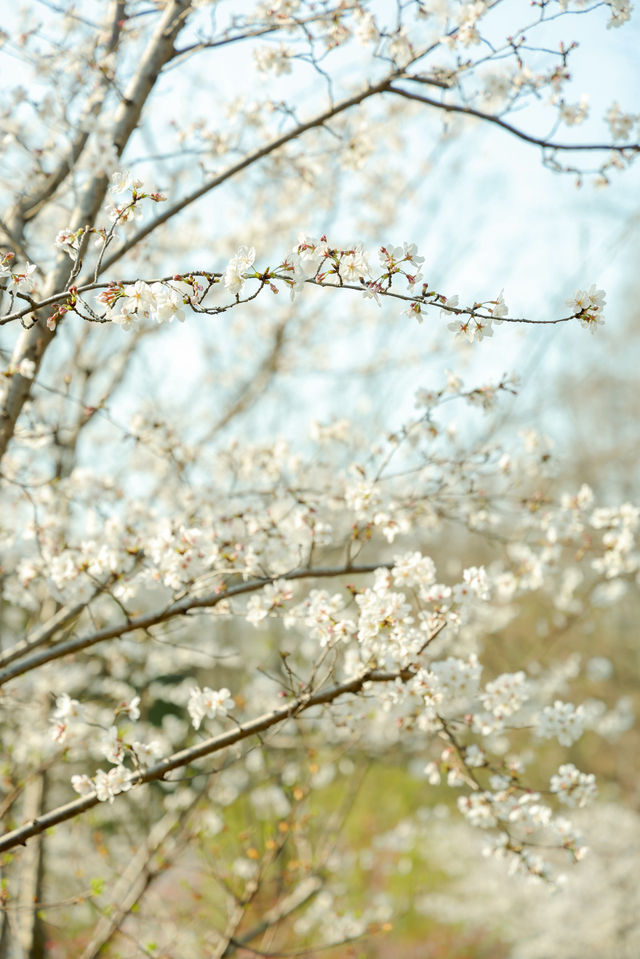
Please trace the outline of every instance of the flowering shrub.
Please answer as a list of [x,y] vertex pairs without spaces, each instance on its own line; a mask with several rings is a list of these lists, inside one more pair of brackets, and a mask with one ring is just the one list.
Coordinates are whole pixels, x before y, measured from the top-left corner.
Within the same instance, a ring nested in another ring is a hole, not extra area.
[[[344,243],[339,221],[323,232],[301,221],[297,194],[305,189],[323,211],[343,169],[349,185],[361,177],[372,209],[384,202],[367,180],[370,160],[384,158],[375,123],[401,128],[417,115],[467,119],[537,148],[549,169],[606,184],[638,154],[638,118],[614,102],[603,117],[605,139],[564,139],[555,129],[591,124],[587,98],[569,102],[572,42],[550,47],[543,32],[577,10],[598,17],[602,6],[539,0],[528,24],[505,32],[497,2],[394,4],[292,0],[237,5],[169,0],[143,11],[134,4],[88,4],[79,12],[44,6],[38,29],[10,16],[3,50],[21,64],[19,81],[3,90],[10,172],[1,180],[0,283],[5,362],[0,390],[2,642],[0,646],[2,942],[10,955],[96,956],[118,940],[136,942],[154,887],[211,856],[207,882],[192,884],[212,908],[200,922],[183,924],[177,897],[169,896],[144,953],[227,956],[244,947],[272,955],[304,953],[390,929],[398,906],[390,892],[352,902],[345,879],[356,855],[344,836],[345,813],[316,806],[341,781],[352,804],[366,767],[392,759],[483,838],[482,851],[524,878],[552,886],[585,855],[587,839],[564,813],[589,806],[599,794],[594,773],[574,765],[574,748],[585,734],[614,742],[634,721],[629,700],[581,699],[581,683],[605,681],[613,667],[605,657],[545,661],[520,653],[508,667],[491,656],[491,644],[538,610],[550,630],[615,604],[639,580],[638,506],[603,502],[589,485],[559,493],[543,438],[531,433],[474,438],[466,425],[517,393],[517,376],[488,377],[474,386],[450,369],[415,392],[388,431],[337,395],[340,416],[316,417],[303,435],[300,417],[319,402],[305,382],[310,369],[333,373],[372,331],[388,336],[393,323],[420,339],[447,337],[443,351],[475,350],[510,327],[571,325],[602,335],[606,295],[588,276],[559,313],[510,310],[499,284],[470,296],[444,287],[412,238],[396,246],[386,234]],[[256,89],[213,104],[209,115],[197,118],[198,94],[211,63],[245,49]],[[362,871],[395,856],[406,870],[424,831],[400,821],[356,850]],[[55,933],[37,953],[50,903],[73,904],[73,945]],[[540,101],[551,114],[553,134],[544,139],[527,126],[528,108]],[[227,195],[217,188],[244,176],[243,224]],[[610,0],[602,26],[624,27],[632,5]],[[373,375],[366,367],[352,375],[364,396]],[[458,408],[464,429],[456,435],[451,410]]]

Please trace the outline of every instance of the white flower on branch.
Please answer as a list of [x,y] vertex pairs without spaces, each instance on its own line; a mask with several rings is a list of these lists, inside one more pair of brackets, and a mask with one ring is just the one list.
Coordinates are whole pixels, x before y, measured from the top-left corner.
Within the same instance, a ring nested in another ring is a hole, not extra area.
[[[106,773],[100,769],[96,772],[94,779],[94,786],[98,800],[101,802],[108,801],[112,803],[117,795],[130,790],[132,785],[130,777],[130,772],[122,765],[115,766]],[[83,779],[79,784],[83,790],[85,787]]]
[[477,317],[461,316],[460,318],[452,321],[447,324],[449,330],[455,333],[457,338],[461,338],[471,343],[493,336],[492,319],[488,317],[484,318]]
[[149,743],[143,743],[139,741],[134,741],[131,748],[137,762],[142,766],[147,766],[152,764],[158,757],[162,755],[162,747],[158,741],[154,740]]
[[120,735],[118,728],[112,725],[108,730],[103,733],[101,739],[101,751],[109,762],[120,764],[125,754],[125,747]]
[[36,367],[35,361],[24,357],[20,362],[16,370],[20,375],[29,380],[34,379]]
[[573,126],[581,124],[587,119],[589,111],[589,101],[587,96],[583,95],[579,102],[571,104],[561,101],[559,110],[562,121],[569,126]]
[[593,801],[597,795],[597,788],[594,775],[580,772],[572,763],[560,765],[557,773],[550,778],[550,791],[558,796],[558,799],[566,805],[582,807]]
[[63,693],[56,698],[56,707],[53,715],[55,718],[67,720],[72,719],[78,719],[82,717],[84,711],[82,706],[77,699],[72,699],[67,693]]
[[627,114],[622,112],[616,100],[611,106],[605,115],[605,120],[609,127],[613,140],[625,140],[629,138],[632,132],[633,128],[640,118],[637,114]]
[[354,248],[344,252],[340,260],[339,271],[343,280],[350,283],[358,282],[362,278],[367,277],[370,273],[367,256],[361,244],[356,244]]
[[126,170],[114,172],[111,177],[110,193],[117,194],[127,191],[129,189],[138,191],[145,185],[141,179],[133,177],[130,171]]
[[290,74],[292,70],[292,65],[291,61],[294,55],[293,50],[281,42],[277,47],[267,46],[261,47],[254,52],[254,58],[259,71],[263,73],[272,72],[277,76]]
[[255,249],[244,246],[241,246],[232,258],[226,268],[224,274],[224,284],[226,289],[231,293],[235,295],[240,293],[244,285],[245,275],[251,268],[255,259]]
[[436,582],[436,569],[433,560],[427,556],[423,556],[419,551],[394,557],[394,566],[392,572],[394,583],[399,586],[416,587],[427,587]]
[[222,688],[216,691],[207,686],[202,689],[196,686],[191,691],[187,707],[194,729],[198,730],[204,718],[214,718],[218,716],[226,716],[234,707],[234,703],[228,688]]
[[22,272],[12,271],[9,267],[10,260],[6,257],[0,263],[0,284],[6,279],[6,288],[10,291],[14,290],[18,293],[30,293],[33,289],[35,285],[35,279],[33,275],[37,268],[36,265],[27,261],[25,268]]
[[621,26],[629,20],[633,9],[632,3],[627,0],[607,0],[607,3],[610,8],[611,14],[610,18],[607,24],[607,28]]
[[546,706],[538,716],[535,729],[536,735],[542,738],[556,738],[561,745],[569,746],[580,738],[584,729],[584,711],[583,707],[556,700],[553,706]]
[[410,42],[404,31],[399,31],[393,38],[389,44],[388,52],[390,56],[399,67],[405,67],[411,60],[413,56],[413,50]]
[[71,781],[73,789],[82,796],[90,795],[94,790],[94,784],[91,778],[85,774],[76,774],[71,777]]
[[355,34],[359,42],[364,46],[374,45],[378,43],[380,39],[380,32],[373,14],[358,8],[355,12],[357,24]]
[[592,284],[588,290],[578,290],[573,297],[569,298],[566,302],[573,315],[577,316],[583,326],[594,333],[597,326],[604,324],[604,317],[602,313],[605,303],[605,292]]
[[485,708],[499,719],[506,716],[510,716],[519,711],[530,696],[530,688],[523,670],[511,674],[507,673],[503,674],[487,684],[484,691],[480,695],[480,700]]

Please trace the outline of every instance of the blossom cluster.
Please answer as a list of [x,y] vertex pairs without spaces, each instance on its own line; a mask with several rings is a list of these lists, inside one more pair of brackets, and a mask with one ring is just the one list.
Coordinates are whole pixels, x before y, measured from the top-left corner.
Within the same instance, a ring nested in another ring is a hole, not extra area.
[[[135,723],[140,717],[140,697],[136,696],[129,701],[120,703],[113,712],[113,719],[117,722],[104,727],[99,742],[99,750],[113,766],[106,772],[100,768],[92,777],[85,773],[72,775],[71,782],[73,789],[83,797],[95,793],[98,800],[112,802],[119,793],[128,791],[133,785],[132,774],[134,770],[124,765],[128,757],[136,769],[150,765],[162,754],[162,747],[159,741],[144,742],[139,740],[129,741],[122,728],[116,725],[119,717],[125,717]],[[95,727],[96,723],[89,714],[85,706],[67,693],[62,693],[56,697],[56,704],[51,720],[51,737],[54,742],[65,747],[67,751],[82,742],[88,727]]]
[[583,326],[594,333],[597,326],[603,325],[604,321],[603,310],[605,302],[605,293],[592,284],[587,291],[578,290],[573,297],[567,300],[567,304],[573,315],[577,316]]
[[208,687],[201,688],[195,687],[191,692],[187,708],[192,721],[194,729],[198,730],[204,718],[213,718],[219,715],[226,716],[234,706],[234,702],[230,695],[230,691],[226,688],[215,691]]
[[37,269],[35,264],[27,261],[23,270],[12,270],[11,265],[15,255],[12,253],[4,253],[0,259],[0,284],[9,292],[15,291],[16,293],[27,294],[33,291],[35,284],[35,278],[33,275]]
[[127,330],[135,329],[143,320],[150,320],[158,324],[170,323],[176,318],[183,323],[185,319],[184,305],[186,296],[176,289],[160,282],[148,284],[138,279],[134,284],[118,287],[112,286],[98,295],[98,301],[107,305],[108,309],[105,318]]
[[572,763],[560,765],[557,773],[550,778],[550,792],[557,794],[559,800],[569,806],[585,806],[594,800],[597,794],[594,774],[580,772]]

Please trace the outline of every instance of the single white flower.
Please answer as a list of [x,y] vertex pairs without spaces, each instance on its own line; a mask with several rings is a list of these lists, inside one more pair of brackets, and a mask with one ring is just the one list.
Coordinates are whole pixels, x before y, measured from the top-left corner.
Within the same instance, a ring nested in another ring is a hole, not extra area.
[[17,368],[17,372],[26,379],[30,380],[34,378],[36,367],[36,363],[32,360],[24,357],[20,362]]
[[224,275],[224,284],[226,289],[231,293],[235,295],[239,294],[243,288],[246,272],[250,270],[255,260],[255,249],[244,246],[241,246],[235,255],[230,261],[226,268]]

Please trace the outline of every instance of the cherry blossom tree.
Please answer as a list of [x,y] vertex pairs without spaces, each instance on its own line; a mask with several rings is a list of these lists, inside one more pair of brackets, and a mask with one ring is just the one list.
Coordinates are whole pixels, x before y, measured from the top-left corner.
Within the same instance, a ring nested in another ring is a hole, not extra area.
[[[443,290],[412,236],[398,242],[390,151],[412,166],[427,122],[436,152],[480,123],[502,144],[524,143],[559,177],[604,185],[625,173],[640,150],[638,116],[612,101],[598,136],[583,137],[589,102],[571,99],[572,26],[588,19],[603,45],[632,17],[628,1],[539,0],[519,11],[500,2],[320,0],[227,3],[213,0],[139,0],[59,5],[42,1],[5,23],[0,247],[3,371],[0,389],[1,520],[2,908],[0,955],[39,957],[117,955],[302,955],[390,930],[399,904],[373,874],[376,863],[407,855],[424,842],[432,817],[354,842],[347,821],[363,793],[372,807],[384,801],[367,785],[366,772],[390,758],[441,803],[449,801],[460,823],[475,828],[504,870],[552,887],[587,848],[566,807],[588,807],[597,795],[596,776],[576,765],[573,748],[585,732],[612,742],[633,722],[629,700],[576,699],[584,674],[577,658],[539,660],[511,648],[509,668],[499,668],[490,649],[534,611],[553,629],[587,626],[638,582],[638,506],[600,501],[591,486],[559,490],[544,437],[463,428],[518,392],[513,373],[470,384],[455,367],[410,395],[398,416],[356,404],[378,376],[403,378],[419,341],[450,362],[510,327],[533,327],[541,339],[560,323],[604,337],[605,291],[587,275],[557,313],[534,301],[529,311],[509,310],[505,289]],[[607,680],[608,659],[587,664],[587,681]],[[394,339],[401,345],[369,356],[365,345]],[[320,395],[309,380],[349,384]],[[343,241],[344,223],[363,227],[360,239]]]

